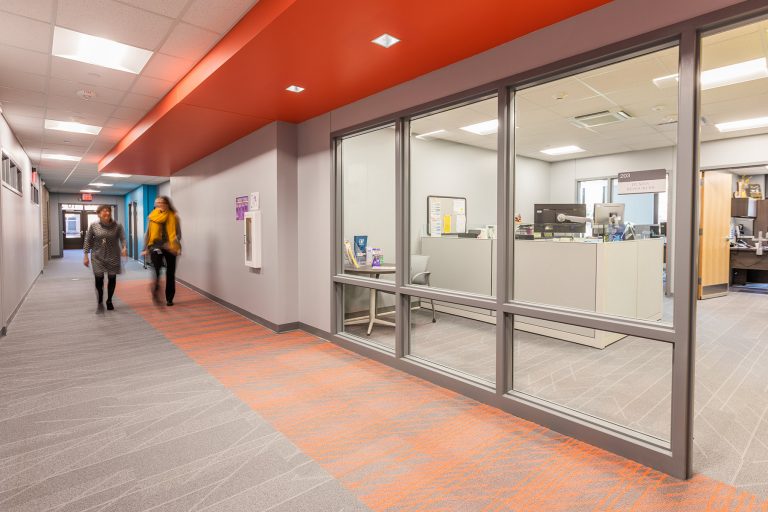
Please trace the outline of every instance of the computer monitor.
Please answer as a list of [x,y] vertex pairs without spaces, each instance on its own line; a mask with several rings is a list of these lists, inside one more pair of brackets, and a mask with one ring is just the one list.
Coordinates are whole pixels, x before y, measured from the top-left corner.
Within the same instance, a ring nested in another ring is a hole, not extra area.
[[583,234],[586,230],[586,224],[583,222],[576,222],[567,220],[560,222],[557,217],[561,214],[571,217],[586,217],[586,204],[534,204],[534,232],[546,236],[555,236],[559,234]]
[[592,230],[593,235],[604,235],[608,233],[608,226],[612,224],[624,223],[624,217],[625,203],[595,203],[594,208]]

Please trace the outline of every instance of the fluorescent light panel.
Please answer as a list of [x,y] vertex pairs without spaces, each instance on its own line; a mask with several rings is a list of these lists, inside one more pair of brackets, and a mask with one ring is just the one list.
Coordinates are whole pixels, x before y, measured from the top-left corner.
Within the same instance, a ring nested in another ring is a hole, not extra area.
[[466,131],[479,135],[486,135],[498,132],[498,120],[496,119],[491,120],[462,127],[459,129]]
[[305,90],[303,87],[295,85],[290,85],[290,86],[285,89],[290,92],[299,93]]
[[94,183],[90,183],[89,186],[100,187],[110,187],[114,185],[110,184],[97,182],[92,182]]
[[[705,90],[754,80],[768,77],[768,64],[765,57],[721,67],[701,72],[700,79],[701,89]],[[660,88],[664,88],[676,86],[679,79],[678,74],[673,74],[653,79],[653,83]]]
[[440,130],[437,130],[422,134],[416,136],[415,138],[419,139],[423,139],[436,135],[440,133],[444,133],[446,130],[442,129],[438,129]]
[[768,127],[768,117],[759,117],[761,118],[756,118],[720,123],[716,123],[715,126],[720,132],[728,132],[745,130]]
[[100,191],[101,190],[85,189],[81,189],[80,192],[83,193],[99,193]]
[[383,47],[388,48],[400,42],[400,39],[385,33],[371,41],[373,43]]
[[584,149],[574,145],[565,146],[545,149],[540,151],[541,152],[548,155],[555,156],[575,153],[584,152]]
[[118,178],[127,178],[133,176],[129,174],[115,173],[101,173],[101,176],[107,177]]
[[43,154],[42,157],[44,159],[55,160],[68,161],[72,161],[76,162],[81,160],[82,158],[69,155],[59,154]]
[[102,128],[97,126],[83,124],[76,122],[68,122],[45,119],[45,128],[48,129],[68,132],[85,134],[98,135]]
[[127,45],[103,38],[81,33],[56,26],[54,32],[52,54],[59,57],[136,74],[140,73],[154,52]]

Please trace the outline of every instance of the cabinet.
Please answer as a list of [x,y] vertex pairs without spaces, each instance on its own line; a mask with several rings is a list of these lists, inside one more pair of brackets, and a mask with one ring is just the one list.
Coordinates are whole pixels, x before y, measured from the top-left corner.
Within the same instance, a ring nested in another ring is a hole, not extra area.
[[762,232],[764,237],[768,237],[768,200],[764,199],[756,201],[756,217],[753,224],[753,232],[754,236],[758,236],[758,232]]
[[752,198],[731,198],[731,217],[756,217],[756,200]]

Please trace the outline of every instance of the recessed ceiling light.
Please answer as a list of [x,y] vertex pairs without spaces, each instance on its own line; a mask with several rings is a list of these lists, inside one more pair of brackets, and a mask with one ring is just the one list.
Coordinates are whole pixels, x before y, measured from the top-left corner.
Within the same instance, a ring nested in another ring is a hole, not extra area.
[[383,47],[388,48],[400,42],[400,39],[385,33],[371,41],[373,43]]
[[99,193],[100,191],[101,190],[87,189],[81,189],[80,192],[83,193]]
[[97,135],[99,134],[102,128],[98,126],[89,125],[76,122],[69,122],[46,119],[45,122],[45,128],[47,129],[86,134]]
[[151,51],[127,45],[111,40],[65,29],[56,25],[54,32],[52,54],[56,56],[136,74],[140,73],[153,53]]
[[498,120],[496,119],[491,120],[459,128],[462,130],[466,131],[480,135],[486,135],[498,132]]
[[299,93],[305,90],[304,88],[296,85],[290,85],[290,86],[285,89],[290,92]]
[[[765,57],[721,67],[701,72],[700,77],[701,90],[705,90],[749,81],[768,77],[768,65]],[[660,88],[676,86],[679,78],[677,74],[673,74],[653,79],[653,83]]]
[[583,152],[585,151],[584,149],[574,145],[565,146],[552,148],[541,150],[542,153],[553,156]]
[[54,160],[69,161],[80,161],[82,158],[69,155],[59,154],[43,154],[42,157],[44,159]]
[[101,176],[117,178],[127,178],[133,176],[129,174],[115,173],[101,173]]
[[102,187],[110,187],[114,185],[110,184],[97,182],[92,182],[94,183],[90,183],[89,186]]
[[745,130],[768,127],[768,117],[747,119],[722,123],[716,123],[715,126],[720,132],[727,132]]
[[446,130],[442,129],[438,129],[440,130],[437,130],[415,136],[415,138],[424,140],[422,139],[436,135],[440,133],[444,133]]

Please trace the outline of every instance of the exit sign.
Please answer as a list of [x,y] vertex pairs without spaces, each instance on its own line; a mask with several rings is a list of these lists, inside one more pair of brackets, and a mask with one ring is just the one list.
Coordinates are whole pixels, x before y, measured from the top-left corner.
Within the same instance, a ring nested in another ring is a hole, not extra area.
[[92,194],[88,193],[82,193],[81,196],[81,200],[84,201],[92,201],[93,199],[93,198]]

